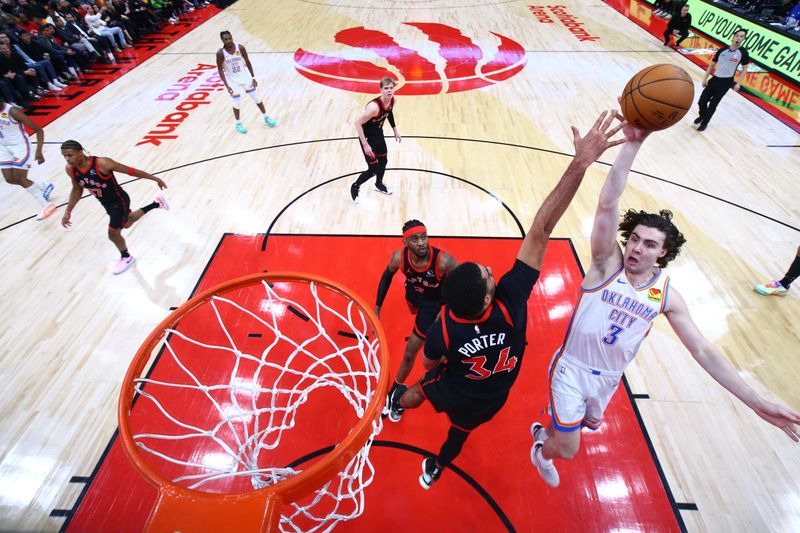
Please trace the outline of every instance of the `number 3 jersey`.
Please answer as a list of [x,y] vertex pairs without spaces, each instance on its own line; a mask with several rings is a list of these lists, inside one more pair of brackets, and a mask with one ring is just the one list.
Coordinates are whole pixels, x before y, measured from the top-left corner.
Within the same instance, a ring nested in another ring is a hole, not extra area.
[[473,398],[500,398],[506,396],[517,377],[525,348],[527,321],[527,302],[540,272],[517,259],[511,270],[504,275],[497,284],[494,300],[479,319],[469,320],[456,317],[446,305],[443,309],[441,317],[428,329],[424,350],[425,358],[437,360],[443,355],[447,359],[440,379],[446,383],[449,389]]
[[608,281],[596,288],[581,290],[564,342],[556,357],[563,352],[581,361],[592,368],[614,372],[622,372],[635,356],[642,342],[651,329],[653,320],[661,314],[666,306],[670,278],[660,269],[647,284],[641,287],[633,287],[622,266]]

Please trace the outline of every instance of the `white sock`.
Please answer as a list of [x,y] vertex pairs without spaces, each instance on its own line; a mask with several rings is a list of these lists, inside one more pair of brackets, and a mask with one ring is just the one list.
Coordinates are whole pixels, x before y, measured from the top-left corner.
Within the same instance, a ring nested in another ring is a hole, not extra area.
[[239,120],[235,120],[235,124],[237,125],[241,125],[241,121]]
[[548,459],[544,458],[542,451],[543,447],[539,447],[535,452],[538,456],[543,465],[548,466],[552,465],[553,462],[552,459]]
[[28,193],[36,199],[42,207],[47,206],[48,202],[44,198],[42,194],[42,190],[40,190],[40,185],[34,182],[31,186],[25,189]]

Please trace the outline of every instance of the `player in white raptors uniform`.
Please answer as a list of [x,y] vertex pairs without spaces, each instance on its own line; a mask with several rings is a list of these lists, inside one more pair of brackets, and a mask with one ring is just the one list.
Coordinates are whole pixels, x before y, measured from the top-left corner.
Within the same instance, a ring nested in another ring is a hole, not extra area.
[[229,93],[233,99],[233,109],[236,130],[243,135],[247,130],[240,121],[241,95],[245,93],[251,97],[262,113],[264,122],[270,127],[274,127],[277,123],[267,115],[264,105],[259,99],[256,93],[257,83],[252,66],[244,46],[234,42],[230,31],[224,31],[219,34],[223,44],[223,48],[219,49],[216,55],[216,62],[219,75]]
[[0,111],[0,167],[4,178],[7,183],[21,186],[36,199],[41,207],[36,219],[41,221],[51,215],[55,210],[55,205],[49,202],[50,195],[54,187],[52,183],[42,182],[35,182],[26,177],[31,166],[30,139],[24,128],[26,126],[36,133],[36,149],[34,157],[39,164],[44,162],[43,150],[44,134],[42,127],[24,114],[22,110],[0,100],[2,107]]
[[[553,487],[559,486],[559,478],[553,458],[571,459],[579,450],[581,426],[596,429],[601,425],[604,410],[615,391],[623,372],[633,358],[656,317],[664,313],[681,341],[706,372],[766,421],[780,428],[795,441],[800,440],[800,413],[786,407],[766,401],[744,382],[732,365],[698,330],[681,295],[672,287],[663,269],[678,254],[685,239],[672,222],[671,212],[649,213],[629,209],[619,221],[619,203],[633,160],[648,132],[625,126],[624,131],[627,140],[620,151],[601,191],[591,236],[592,259],[563,346],[556,352],[550,370],[550,422],[545,429],[538,421],[531,426],[534,442],[530,457],[546,483]],[[621,232],[623,249],[617,241],[617,231]]]

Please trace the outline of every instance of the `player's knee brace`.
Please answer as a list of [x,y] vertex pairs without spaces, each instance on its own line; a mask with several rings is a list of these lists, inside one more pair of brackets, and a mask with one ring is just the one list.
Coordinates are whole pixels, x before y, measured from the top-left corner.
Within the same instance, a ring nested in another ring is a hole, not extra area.
[[232,96],[233,104],[233,108],[239,110],[241,107],[241,97],[239,94],[235,94],[237,95]]

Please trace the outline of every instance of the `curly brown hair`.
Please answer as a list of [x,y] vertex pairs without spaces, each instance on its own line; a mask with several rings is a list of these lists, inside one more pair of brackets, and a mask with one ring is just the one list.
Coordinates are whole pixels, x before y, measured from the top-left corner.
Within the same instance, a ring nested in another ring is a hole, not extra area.
[[680,252],[681,247],[686,241],[683,235],[674,224],[672,221],[673,215],[671,211],[667,210],[662,210],[657,213],[648,213],[642,210],[638,211],[630,209],[623,213],[619,226],[619,230],[621,234],[623,246],[627,245],[630,236],[633,231],[638,225],[642,225],[660,230],[665,233],[665,240],[663,246],[667,251],[665,255],[657,260],[657,265],[662,268],[666,267],[668,263],[675,259]]

